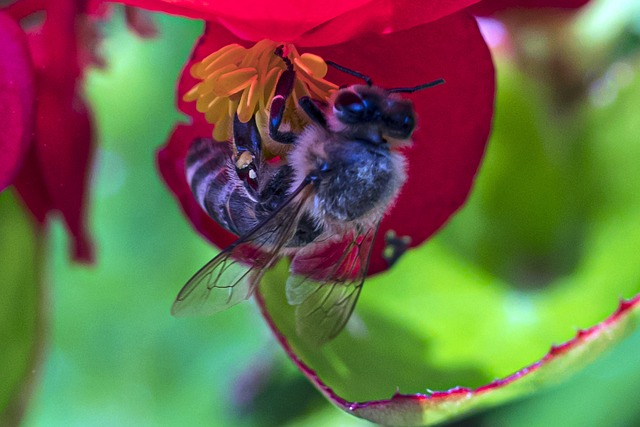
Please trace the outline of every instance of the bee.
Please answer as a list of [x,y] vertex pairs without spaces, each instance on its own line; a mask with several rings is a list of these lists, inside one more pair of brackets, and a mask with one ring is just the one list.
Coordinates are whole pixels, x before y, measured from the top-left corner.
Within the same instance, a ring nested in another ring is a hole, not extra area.
[[299,133],[282,129],[285,104],[293,89],[295,70],[280,48],[274,53],[284,61],[286,68],[277,83],[269,114],[268,134],[273,141],[290,146],[286,161],[274,162],[265,160],[262,151],[262,138],[254,117],[244,124],[235,117],[233,126],[234,142],[217,142],[208,138],[195,139],[186,158],[187,179],[200,206],[224,228],[240,237],[199,270],[180,291],[172,307],[172,314],[176,316],[211,314],[221,311],[250,297],[265,272],[284,256],[292,257],[286,293],[288,303],[295,306],[297,334],[305,341],[320,345],[337,336],[344,327],[354,308],[366,276],[371,250],[380,222],[398,195],[406,179],[406,159],[397,149],[410,144],[417,119],[412,103],[398,94],[412,92],[443,83],[442,79],[411,88],[386,89],[373,85],[369,77],[329,61],[329,65],[361,79],[365,83],[339,88],[326,102],[304,97],[297,102],[310,123]]

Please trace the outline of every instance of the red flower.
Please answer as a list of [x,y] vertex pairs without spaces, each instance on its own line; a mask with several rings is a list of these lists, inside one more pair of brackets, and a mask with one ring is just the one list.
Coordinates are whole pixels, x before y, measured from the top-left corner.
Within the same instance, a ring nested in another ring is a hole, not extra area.
[[[391,230],[399,237],[410,236],[412,246],[419,245],[439,228],[464,203],[484,150],[490,127],[494,92],[493,68],[490,55],[472,17],[465,12],[451,13],[465,6],[470,2],[446,2],[446,6],[418,7],[412,2],[392,2],[384,1],[341,3],[347,10],[305,4],[304,9],[296,3],[271,5],[274,11],[267,17],[276,21],[268,27],[259,24],[265,18],[254,8],[244,5],[237,16],[217,15],[218,11],[206,2],[169,2],[139,0],[127,3],[173,12],[181,12],[216,20],[207,22],[205,33],[199,41],[180,81],[178,92],[180,100],[198,81],[187,71],[208,55],[231,43],[253,45],[237,35],[254,40],[266,38],[293,43],[301,52],[309,52],[370,75],[375,83],[383,87],[411,86],[443,77],[447,83],[440,87],[411,95],[419,120],[419,128],[414,135],[414,146],[407,150],[409,177],[396,204],[383,221],[374,247],[369,273],[375,273],[388,268],[382,256],[387,232]],[[159,153],[160,170],[168,185],[180,201],[185,212],[199,232],[221,248],[236,240],[210,218],[197,204],[185,180],[184,161],[187,147],[196,136],[211,136],[212,127],[196,109],[195,103],[179,101],[179,108],[191,117],[191,124],[178,124],[166,148]],[[326,78],[338,85],[357,82],[353,78],[331,68]],[[307,18],[301,28],[300,16],[306,13]],[[264,3],[256,2],[256,8],[264,8]]]
[[[191,222],[200,233],[219,247],[225,248],[236,239],[207,215],[196,202],[185,179],[184,162],[187,149],[194,138],[212,135],[212,127],[192,102],[185,102],[183,98],[199,81],[188,72],[198,62],[227,45],[237,43],[247,47],[260,40],[267,39],[293,43],[301,52],[309,52],[372,76],[374,83],[383,87],[411,86],[441,77],[448,82],[442,87],[410,95],[419,118],[419,129],[414,135],[414,146],[405,151],[409,161],[409,177],[396,204],[384,218],[374,246],[368,274],[374,274],[389,268],[383,257],[386,235],[409,240],[411,247],[419,246],[443,225],[465,201],[484,151],[493,111],[494,82],[491,58],[473,19],[464,8],[476,3],[471,9],[474,13],[489,14],[507,8],[548,7],[573,8],[584,4],[587,0],[510,0],[488,0],[478,3],[472,0],[418,3],[406,0],[362,0],[300,3],[292,1],[262,2],[251,0],[230,3],[202,0],[122,0],[126,4],[207,20],[206,28],[183,72],[178,89],[178,107],[191,118],[190,125],[178,124],[168,144],[158,155],[159,168],[167,184],[178,199]],[[356,80],[330,68],[327,79],[337,84],[352,84]]]
[[[72,238],[73,257],[76,261],[89,262],[93,259],[93,247],[86,223],[87,187],[94,148],[91,115],[82,95],[82,76],[85,66],[100,61],[93,50],[96,40],[91,20],[100,15],[99,2],[68,0],[18,0],[0,11],[0,106],[0,124],[5,131],[0,138],[0,191],[13,184],[38,223],[44,225],[52,212],[60,213]],[[42,11],[47,12],[44,22],[25,33],[16,22]],[[129,14],[131,21],[137,22],[146,33],[149,27],[134,14]]]

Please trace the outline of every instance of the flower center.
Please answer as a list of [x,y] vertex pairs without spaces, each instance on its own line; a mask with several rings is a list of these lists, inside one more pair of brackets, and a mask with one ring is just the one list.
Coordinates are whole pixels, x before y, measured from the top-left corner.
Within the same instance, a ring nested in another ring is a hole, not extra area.
[[338,86],[323,79],[327,72],[327,65],[321,57],[307,53],[300,55],[294,45],[287,43],[279,43],[269,40],[263,40],[248,49],[236,44],[228,45],[213,53],[194,65],[190,71],[193,77],[202,80],[184,95],[183,100],[188,102],[195,101],[197,110],[205,115],[206,121],[214,125],[213,138],[219,141],[231,140],[234,115],[237,114],[240,121],[245,123],[255,116],[264,140],[268,113],[278,79],[286,69],[285,62],[275,53],[277,46],[284,46],[283,50],[293,65],[296,77],[293,92],[287,101],[283,122],[294,131],[300,131],[307,124],[303,114],[297,114],[297,100],[304,96],[325,101]]

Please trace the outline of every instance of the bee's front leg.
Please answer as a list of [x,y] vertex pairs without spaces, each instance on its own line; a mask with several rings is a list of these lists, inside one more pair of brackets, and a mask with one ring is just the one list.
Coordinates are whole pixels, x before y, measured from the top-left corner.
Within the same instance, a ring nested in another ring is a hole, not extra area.
[[326,129],[328,128],[327,120],[324,113],[323,114],[323,109],[327,107],[326,102],[319,101],[313,99],[308,96],[304,96],[299,99],[298,103],[299,105],[309,118],[319,125]]
[[274,141],[285,144],[291,144],[296,141],[297,136],[294,132],[288,131],[283,132],[279,129],[282,122],[287,100],[292,93],[295,81],[295,73],[291,61],[282,53],[282,46],[275,50],[275,54],[281,58],[287,67],[278,80],[275,90],[274,96],[271,102],[269,124],[269,135]]
[[239,155],[245,152],[249,152],[252,158],[260,158],[262,140],[254,117],[253,115],[247,123],[241,123],[237,114],[235,114],[233,126],[234,142]]

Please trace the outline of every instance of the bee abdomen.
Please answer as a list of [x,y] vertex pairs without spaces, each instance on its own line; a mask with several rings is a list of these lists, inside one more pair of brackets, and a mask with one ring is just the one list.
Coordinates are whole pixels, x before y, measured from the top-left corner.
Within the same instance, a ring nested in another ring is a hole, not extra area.
[[233,150],[231,144],[227,142],[218,142],[205,138],[198,138],[192,143],[186,158],[186,164],[187,180],[198,203],[207,213],[214,220],[227,230],[238,235],[242,235],[251,229],[256,223],[254,212],[256,203],[255,192],[239,178],[233,160]]

